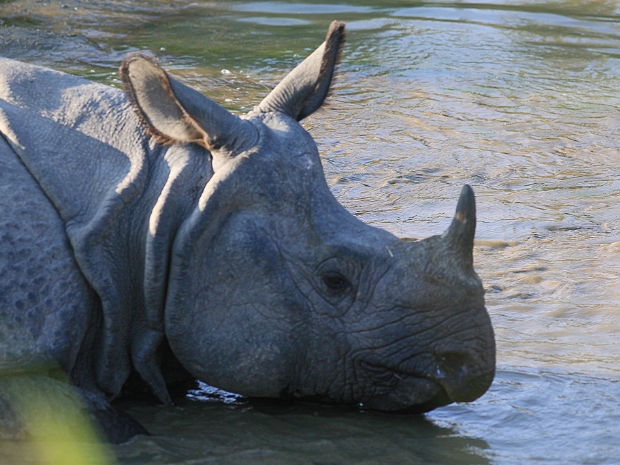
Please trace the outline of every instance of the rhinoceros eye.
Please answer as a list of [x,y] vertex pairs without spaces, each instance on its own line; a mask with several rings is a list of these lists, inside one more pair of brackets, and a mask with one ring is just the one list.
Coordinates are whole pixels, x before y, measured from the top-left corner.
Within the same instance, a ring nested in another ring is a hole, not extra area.
[[341,291],[348,288],[350,285],[349,281],[340,273],[335,271],[330,271],[323,274],[322,278],[326,286],[331,290],[337,291]]

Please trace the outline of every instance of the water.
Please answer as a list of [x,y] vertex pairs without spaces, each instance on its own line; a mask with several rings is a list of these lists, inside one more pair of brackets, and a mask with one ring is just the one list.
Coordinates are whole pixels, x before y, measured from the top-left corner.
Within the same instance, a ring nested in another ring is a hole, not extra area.
[[446,407],[417,418],[309,406],[256,404],[240,399],[205,401],[206,392],[183,400],[174,409],[129,401],[124,407],[155,434],[113,449],[121,464],[283,463],[317,464],[434,463],[440,464],[617,463],[620,456],[620,154],[617,147],[620,124],[620,5],[612,0],[510,0],[435,2],[231,2],[182,1],[41,2],[29,1],[0,2],[1,53],[117,85],[116,68],[124,52],[149,48],[176,75],[234,111],[248,111],[291,68],[320,43],[331,19],[345,20],[350,34],[330,106],[304,123],[319,144],[328,181],[337,198],[359,218],[405,237],[422,237],[443,232],[452,216],[461,185],[472,184],[478,201],[476,267],[487,289],[487,305],[495,328],[498,347],[498,374],[490,392],[474,403]]

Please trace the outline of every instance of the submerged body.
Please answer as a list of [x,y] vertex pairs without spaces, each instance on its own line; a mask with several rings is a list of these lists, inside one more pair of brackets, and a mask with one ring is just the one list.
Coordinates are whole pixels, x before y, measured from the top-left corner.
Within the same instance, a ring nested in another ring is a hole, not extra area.
[[[495,360],[494,334],[484,306],[483,289],[471,263],[476,210],[472,190],[464,187],[451,228],[443,235],[416,242],[404,242],[390,234],[360,222],[337,203],[326,185],[316,144],[297,122],[320,108],[328,92],[344,38],[344,25],[334,22],[324,43],[250,113],[239,119],[200,94],[169,78],[151,57],[136,54],[126,57],[120,71],[130,99],[123,92],[53,71],[4,59],[0,61],[0,155],[4,169],[0,176],[0,369],[3,373],[40,372],[60,367],[88,398],[111,399],[117,397],[132,372],[136,371],[163,403],[170,403],[166,385],[172,375],[162,358],[181,365],[189,374],[221,388],[250,396],[316,398],[330,402],[361,403],[380,410],[425,411],[455,401],[471,401],[483,394],[493,379]],[[109,433],[113,440],[123,440],[140,430],[127,427],[122,434]]]

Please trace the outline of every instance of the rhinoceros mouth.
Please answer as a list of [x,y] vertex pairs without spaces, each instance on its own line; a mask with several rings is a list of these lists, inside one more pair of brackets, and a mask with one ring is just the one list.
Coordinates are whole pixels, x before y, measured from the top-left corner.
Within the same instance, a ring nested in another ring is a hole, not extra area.
[[453,402],[443,386],[439,383],[424,376],[414,375],[396,371],[390,372],[398,382],[388,390],[381,388],[382,393],[375,395],[360,403],[363,407],[386,412],[413,414],[424,413]]
[[459,370],[458,376],[448,376],[446,371],[436,366],[434,373],[430,374],[424,371],[406,371],[362,361],[361,365],[368,374],[378,388],[377,395],[371,397],[363,404],[372,409],[403,413],[423,413],[454,402],[471,402],[484,394],[490,386],[494,377],[494,370],[475,376],[467,376],[468,369]]
[[421,414],[453,402],[448,395],[446,391],[440,384],[426,378],[395,373],[396,377],[401,379],[404,385],[391,387],[373,385],[371,389],[376,392],[372,395],[362,395],[358,397],[343,398],[338,395],[330,394],[312,395],[305,395],[298,392],[292,393],[283,391],[280,395],[281,398],[303,403],[347,406],[362,410],[369,410],[393,414]]
[[423,413],[451,403],[456,400],[444,382],[423,371],[411,370],[407,371],[365,361],[361,361],[359,365],[368,375],[374,388],[374,394],[360,403],[369,409],[399,413]]

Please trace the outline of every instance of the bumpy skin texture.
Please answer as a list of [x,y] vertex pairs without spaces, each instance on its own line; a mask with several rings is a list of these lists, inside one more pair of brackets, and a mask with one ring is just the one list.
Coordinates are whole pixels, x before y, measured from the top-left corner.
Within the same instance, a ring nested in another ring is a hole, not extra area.
[[[333,23],[324,44],[286,77],[253,111],[240,118],[168,76],[152,57],[132,53],[122,61],[121,74],[129,99],[122,92],[42,68],[0,58],[0,157],[6,169],[0,176],[0,261],[0,369],[3,373],[65,371],[114,442],[143,431],[129,419],[114,413],[105,400],[118,396],[132,371],[136,371],[163,403],[171,403],[166,384],[171,373],[161,363],[162,349],[171,348],[173,358],[194,376],[218,387],[250,396],[312,398],[329,402],[360,403],[379,410],[422,412],[455,401],[471,401],[483,394],[492,383],[495,367],[495,343],[480,281],[473,269],[472,251],[475,226],[475,200],[470,187],[463,188],[453,223],[444,235],[408,243],[354,218],[335,200],[326,184],[316,144],[298,122],[318,109],[325,100],[344,40],[344,24]],[[16,423],[9,411],[3,423]]]
[[0,139],[0,198],[2,202],[2,215],[0,219],[0,296],[0,342],[4,355],[0,362],[9,366],[0,366],[1,371],[17,370],[26,365],[35,364],[46,365],[60,360],[66,370],[75,365],[80,344],[84,338],[89,321],[89,308],[93,304],[89,288],[78,268],[72,253],[62,220],[41,189],[4,139]]

